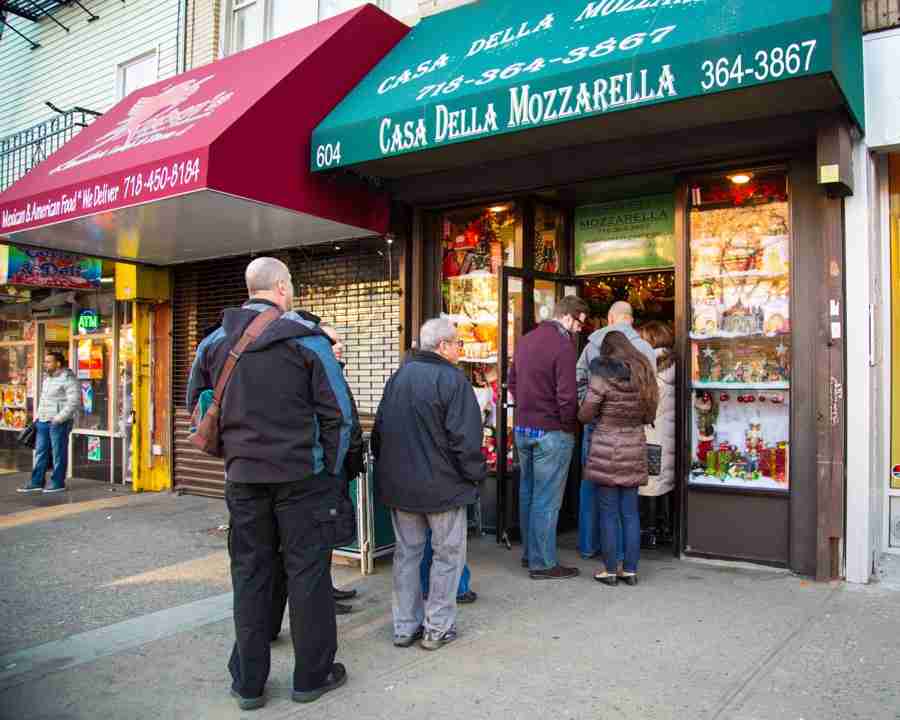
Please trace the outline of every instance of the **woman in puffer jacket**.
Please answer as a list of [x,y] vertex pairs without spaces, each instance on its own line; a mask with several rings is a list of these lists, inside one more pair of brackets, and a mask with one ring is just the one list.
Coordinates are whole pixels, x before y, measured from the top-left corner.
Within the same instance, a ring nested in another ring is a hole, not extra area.
[[661,445],[661,471],[659,475],[649,477],[648,485],[640,487],[640,495],[648,497],[659,497],[668,493],[674,488],[675,476],[675,427],[676,405],[674,334],[667,324],[653,320],[637,329],[642,338],[654,348],[657,360],[657,382],[659,390],[659,399],[655,424],[646,428],[647,443]]
[[621,332],[612,331],[604,338],[599,355],[590,365],[591,374],[588,393],[579,410],[579,421],[585,424],[594,423],[595,427],[585,467],[585,478],[599,486],[597,498],[603,521],[603,543],[604,565],[594,573],[594,580],[614,587],[619,579],[616,574],[618,544],[616,528],[619,515],[623,522],[624,562],[622,580],[629,585],[636,585],[640,548],[640,521],[638,505],[638,488],[648,483],[646,436],[644,426],[655,421],[659,394],[657,382],[651,365]]

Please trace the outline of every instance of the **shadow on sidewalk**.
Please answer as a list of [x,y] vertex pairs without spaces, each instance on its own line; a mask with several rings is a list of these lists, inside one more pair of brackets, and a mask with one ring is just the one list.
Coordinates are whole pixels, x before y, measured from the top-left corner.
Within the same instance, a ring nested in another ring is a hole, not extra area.
[[52,507],[112,497],[132,494],[131,487],[127,485],[114,485],[89,479],[73,478],[67,480],[67,492],[45,495],[40,493],[24,494],[17,493],[16,489],[28,484],[31,475],[27,471],[0,475],[0,516],[40,508]]

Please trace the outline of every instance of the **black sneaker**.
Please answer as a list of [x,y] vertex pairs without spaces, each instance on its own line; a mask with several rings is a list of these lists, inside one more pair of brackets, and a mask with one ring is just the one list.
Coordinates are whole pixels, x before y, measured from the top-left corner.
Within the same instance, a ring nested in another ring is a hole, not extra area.
[[473,603],[477,600],[478,596],[476,592],[470,590],[462,594],[456,596],[456,600],[457,604],[469,604]]
[[558,565],[552,568],[540,570],[534,570],[529,573],[530,578],[534,580],[546,580],[569,579],[577,577],[581,572],[577,568]]
[[332,588],[332,593],[335,600],[349,600],[355,598],[357,594],[357,590],[353,589],[345,590],[341,590],[336,588]]
[[454,641],[458,638],[458,632],[454,626],[442,634],[432,633],[427,633],[422,637],[421,646],[424,650],[432,651],[437,650]]
[[254,698],[245,698],[232,688],[230,692],[233,697],[235,698],[240,709],[246,711],[255,710],[261,708],[265,705],[266,700],[264,695]]
[[344,603],[335,602],[335,615],[346,615],[352,613],[352,606]]
[[333,663],[332,669],[323,685],[313,690],[305,691],[294,690],[292,694],[292,698],[294,702],[303,703],[308,703],[313,702],[325,694],[340,687],[346,683],[347,677],[347,673],[345,667],[340,663]]
[[413,645],[415,642],[423,637],[423,628],[419,627],[412,635],[399,635],[395,634],[393,638],[393,643],[395,647],[407,648]]

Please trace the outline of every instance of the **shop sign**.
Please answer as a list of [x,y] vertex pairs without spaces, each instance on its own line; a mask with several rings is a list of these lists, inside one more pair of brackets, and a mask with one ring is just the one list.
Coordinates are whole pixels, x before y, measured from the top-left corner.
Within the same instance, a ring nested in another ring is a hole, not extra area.
[[800,77],[829,74],[837,81],[857,122],[863,124],[862,61],[859,4],[854,0],[760,1],[734,7],[723,0],[546,0],[488,0],[427,18],[414,28],[313,132],[310,163],[315,172],[476,139]]
[[77,327],[78,333],[83,335],[93,333],[98,331],[100,327],[100,319],[97,310],[86,309],[79,312],[77,323]]
[[20,247],[13,245],[0,245],[0,284],[24,285],[33,287],[60,288],[75,290],[99,289],[101,282],[102,260],[49,249]]
[[575,211],[575,232],[576,274],[580,275],[672,267],[675,263],[674,215],[674,198],[670,193],[578,207]]

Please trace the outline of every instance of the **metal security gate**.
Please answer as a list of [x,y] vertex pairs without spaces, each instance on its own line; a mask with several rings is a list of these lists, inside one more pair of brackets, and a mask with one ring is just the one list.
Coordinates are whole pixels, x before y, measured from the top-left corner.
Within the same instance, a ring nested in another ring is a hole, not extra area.
[[[397,279],[400,275],[397,249],[380,238],[349,243],[337,247],[331,245],[292,249],[270,253],[286,262],[291,269],[296,291],[295,306],[318,315],[341,332],[345,346],[346,378],[354,394],[364,426],[377,409],[385,382],[399,363],[401,301]],[[224,308],[239,306],[247,299],[243,273],[251,257],[243,256],[177,266],[174,271],[173,372],[174,466],[174,488],[181,492],[221,497],[224,493],[224,463],[194,449],[187,441],[190,420],[185,397],[190,370],[198,344],[217,323]]]

